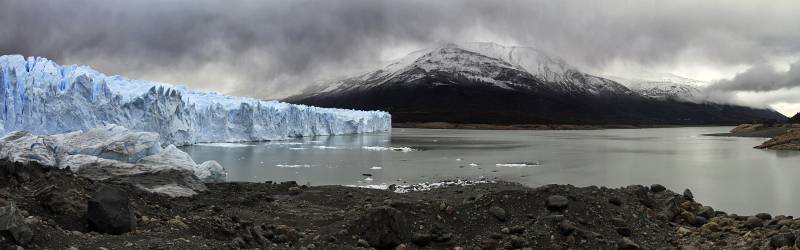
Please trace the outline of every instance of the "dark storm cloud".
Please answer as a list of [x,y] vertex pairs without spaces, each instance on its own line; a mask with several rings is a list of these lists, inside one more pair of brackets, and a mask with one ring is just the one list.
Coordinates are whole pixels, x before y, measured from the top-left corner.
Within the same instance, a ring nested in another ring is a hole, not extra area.
[[583,67],[598,68],[613,60],[623,60],[645,65],[670,65],[696,59],[722,66],[768,62],[772,57],[800,54],[800,34],[796,26],[800,21],[800,4],[795,1],[655,1],[651,0],[573,1],[457,1],[453,0],[425,1],[340,0],[234,1],[187,0],[165,1],[24,1],[0,0],[0,54],[18,53],[28,56],[44,56],[62,63],[89,64],[104,72],[132,77],[184,83],[192,87],[270,97],[280,97],[298,90],[321,77],[344,75],[380,64],[381,56],[398,48],[424,47],[443,42],[488,41],[536,46]]
[[756,65],[730,79],[722,80],[710,86],[708,90],[717,91],[740,91],[767,92],[800,87],[800,60],[791,64],[788,71],[781,71],[776,69],[771,65]]

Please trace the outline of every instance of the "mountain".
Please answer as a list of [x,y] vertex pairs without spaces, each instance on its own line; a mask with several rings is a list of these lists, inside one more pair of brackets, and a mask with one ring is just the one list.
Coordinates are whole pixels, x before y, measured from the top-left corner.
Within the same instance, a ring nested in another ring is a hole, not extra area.
[[391,128],[391,116],[386,112],[330,109],[222,95],[218,93],[191,90],[184,87],[149,81],[133,80],[118,76],[107,76],[86,66],[61,66],[45,58],[25,58],[19,55],[0,56],[0,101],[3,105],[0,111],[0,134],[18,130],[25,130],[37,134],[54,134],[94,128],[110,124],[115,124],[137,131],[157,132],[163,142],[179,145],[201,142],[245,141],[281,139],[298,136],[340,134],[385,131]]
[[470,43],[460,45],[450,44],[414,52],[377,70],[326,85],[311,87],[298,95],[287,98],[287,102],[340,108],[377,109],[388,111],[392,114],[394,122],[434,122],[512,124],[516,123],[545,124],[565,123],[570,124],[732,124],[747,120],[770,119],[786,119],[776,111],[726,105],[694,103],[670,99],[660,100],[641,94],[615,81],[582,72],[561,59],[530,47],[507,47],[492,43]]
[[800,113],[798,113],[792,117],[788,120],[788,123],[799,124],[800,124]]
[[683,77],[669,73],[640,72],[636,78],[603,75],[602,77],[615,81],[627,87],[643,96],[659,100],[672,100],[693,102],[697,103],[702,102],[701,97],[702,89],[709,83],[701,81]]

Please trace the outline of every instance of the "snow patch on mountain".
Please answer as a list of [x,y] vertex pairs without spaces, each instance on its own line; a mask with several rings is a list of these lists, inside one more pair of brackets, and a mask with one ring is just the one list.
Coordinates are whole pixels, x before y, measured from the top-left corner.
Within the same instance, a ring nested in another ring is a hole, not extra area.
[[203,142],[230,142],[287,139],[291,137],[359,133],[386,131],[391,128],[391,116],[385,112],[321,108],[223,95],[219,93],[198,91],[159,82],[128,79],[120,76],[107,76],[87,66],[68,65],[62,66],[45,58],[25,58],[19,55],[0,55],[0,101],[3,105],[0,111],[0,134],[18,130],[25,130],[37,134],[53,134],[89,129],[109,124],[117,124],[136,131],[158,132],[162,143],[181,145]]
[[694,102],[698,103],[702,101],[702,95],[703,89],[710,83],[683,77],[669,73],[638,72],[636,77],[623,77],[604,75],[603,77],[616,81],[624,85],[643,96],[654,99],[661,100],[674,100]]

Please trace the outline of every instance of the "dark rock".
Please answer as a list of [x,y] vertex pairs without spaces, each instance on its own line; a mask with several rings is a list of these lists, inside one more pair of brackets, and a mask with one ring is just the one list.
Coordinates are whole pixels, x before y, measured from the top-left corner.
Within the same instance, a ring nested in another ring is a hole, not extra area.
[[547,198],[546,202],[546,206],[548,210],[556,212],[565,210],[568,207],[569,203],[569,199],[566,197],[559,195],[552,195]]
[[611,219],[612,225],[616,226],[617,227],[625,227],[627,223],[626,222],[624,219],[617,217]]
[[652,184],[650,187],[650,191],[654,193],[656,193],[661,192],[666,190],[666,189],[663,185],[657,184]]
[[707,222],[708,224],[708,219],[703,216],[695,216],[694,220],[691,223],[692,226],[699,227],[705,225]]
[[617,206],[621,206],[622,204],[622,203],[621,199],[615,196],[616,197],[612,197],[608,199],[609,203]]
[[616,227],[616,232],[620,235],[625,237],[629,237],[632,235],[632,231],[630,228],[626,227],[618,227],[617,229]]
[[520,249],[528,246],[528,241],[524,238],[519,236],[513,235],[515,236],[511,236],[510,241],[512,248],[516,249]]
[[786,246],[792,246],[792,244],[796,242],[797,238],[793,233],[789,232],[784,232],[786,233],[780,233],[773,236],[769,238],[769,245],[774,248],[778,248]]
[[770,214],[766,213],[759,213],[754,216],[762,220],[768,220],[772,219],[772,216]]
[[121,234],[132,231],[136,228],[136,220],[130,203],[130,199],[128,193],[121,189],[112,186],[102,185],[96,192],[89,202],[86,215],[90,229],[101,233],[114,234]]
[[302,193],[304,191],[298,187],[291,187],[288,189],[288,193],[291,195],[298,195]]
[[0,208],[0,236],[3,232],[7,232],[18,244],[27,245],[32,239],[34,234],[32,230],[24,221],[24,217],[19,209],[12,203],[6,206]]
[[694,198],[693,194],[690,189],[689,190],[688,188],[683,191],[683,195],[686,199],[690,200],[694,200]]
[[641,247],[628,237],[622,237],[617,243],[617,249],[622,250],[637,250],[641,249]]
[[761,227],[764,225],[762,220],[754,216],[749,216],[751,217],[748,217],[743,225],[744,227],[748,229],[752,229],[756,228]]
[[433,237],[429,234],[425,233],[415,233],[413,236],[411,242],[419,246],[426,246],[431,242],[432,238]]
[[707,218],[711,218],[715,217],[716,214],[712,207],[708,206],[703,206],[697,211],[697,215],[699,215]]
[[577,226],[572,222],[568,220],[563,220],[559,225],[559,231],[562,235],[567,236],[573,233],[577,230]]
[[506,221],[507,217],[507,214],[505,210],[497,206],[493,206],[489,209],[489,213],[493,216],[500,221]]
[[412,231],[408,227],[410,224],[399,210],[389,207],[383,206],[369,209],[366,214],[355,223],[354,229],[361,234],[364,239],[368,242],[370,246],[380,249],[392,248],[402,243],[403,239],[408,239],[407,233]]
[[524,234],[525,230],[526,231],[525,227],[520,226],[516,226],[511,228],[510,229],[510,233],[518,235]]

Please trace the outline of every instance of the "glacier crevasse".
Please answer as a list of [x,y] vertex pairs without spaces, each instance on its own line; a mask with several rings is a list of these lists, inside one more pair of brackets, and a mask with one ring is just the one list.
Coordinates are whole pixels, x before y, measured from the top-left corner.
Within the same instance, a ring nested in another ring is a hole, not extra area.
[[241,97],[227,96],[219,93],[190,90],[185,87],[152,81],[134,80],[119,76],[107,76],[87,66],[68,65],[62,66],[43,57],[24,57],[20,55],[2,55],[0,59],[0,113],[0,134],[20,130],[29,131],[34,134],[55,134],[88,129],[114,124],[134,130],[159,133],[162,144],[183,145],[204,142],[221,142],[275,140],[304,136],[346,134],[388,131],[391,127],[391,116],[385,112],[321,108]]

